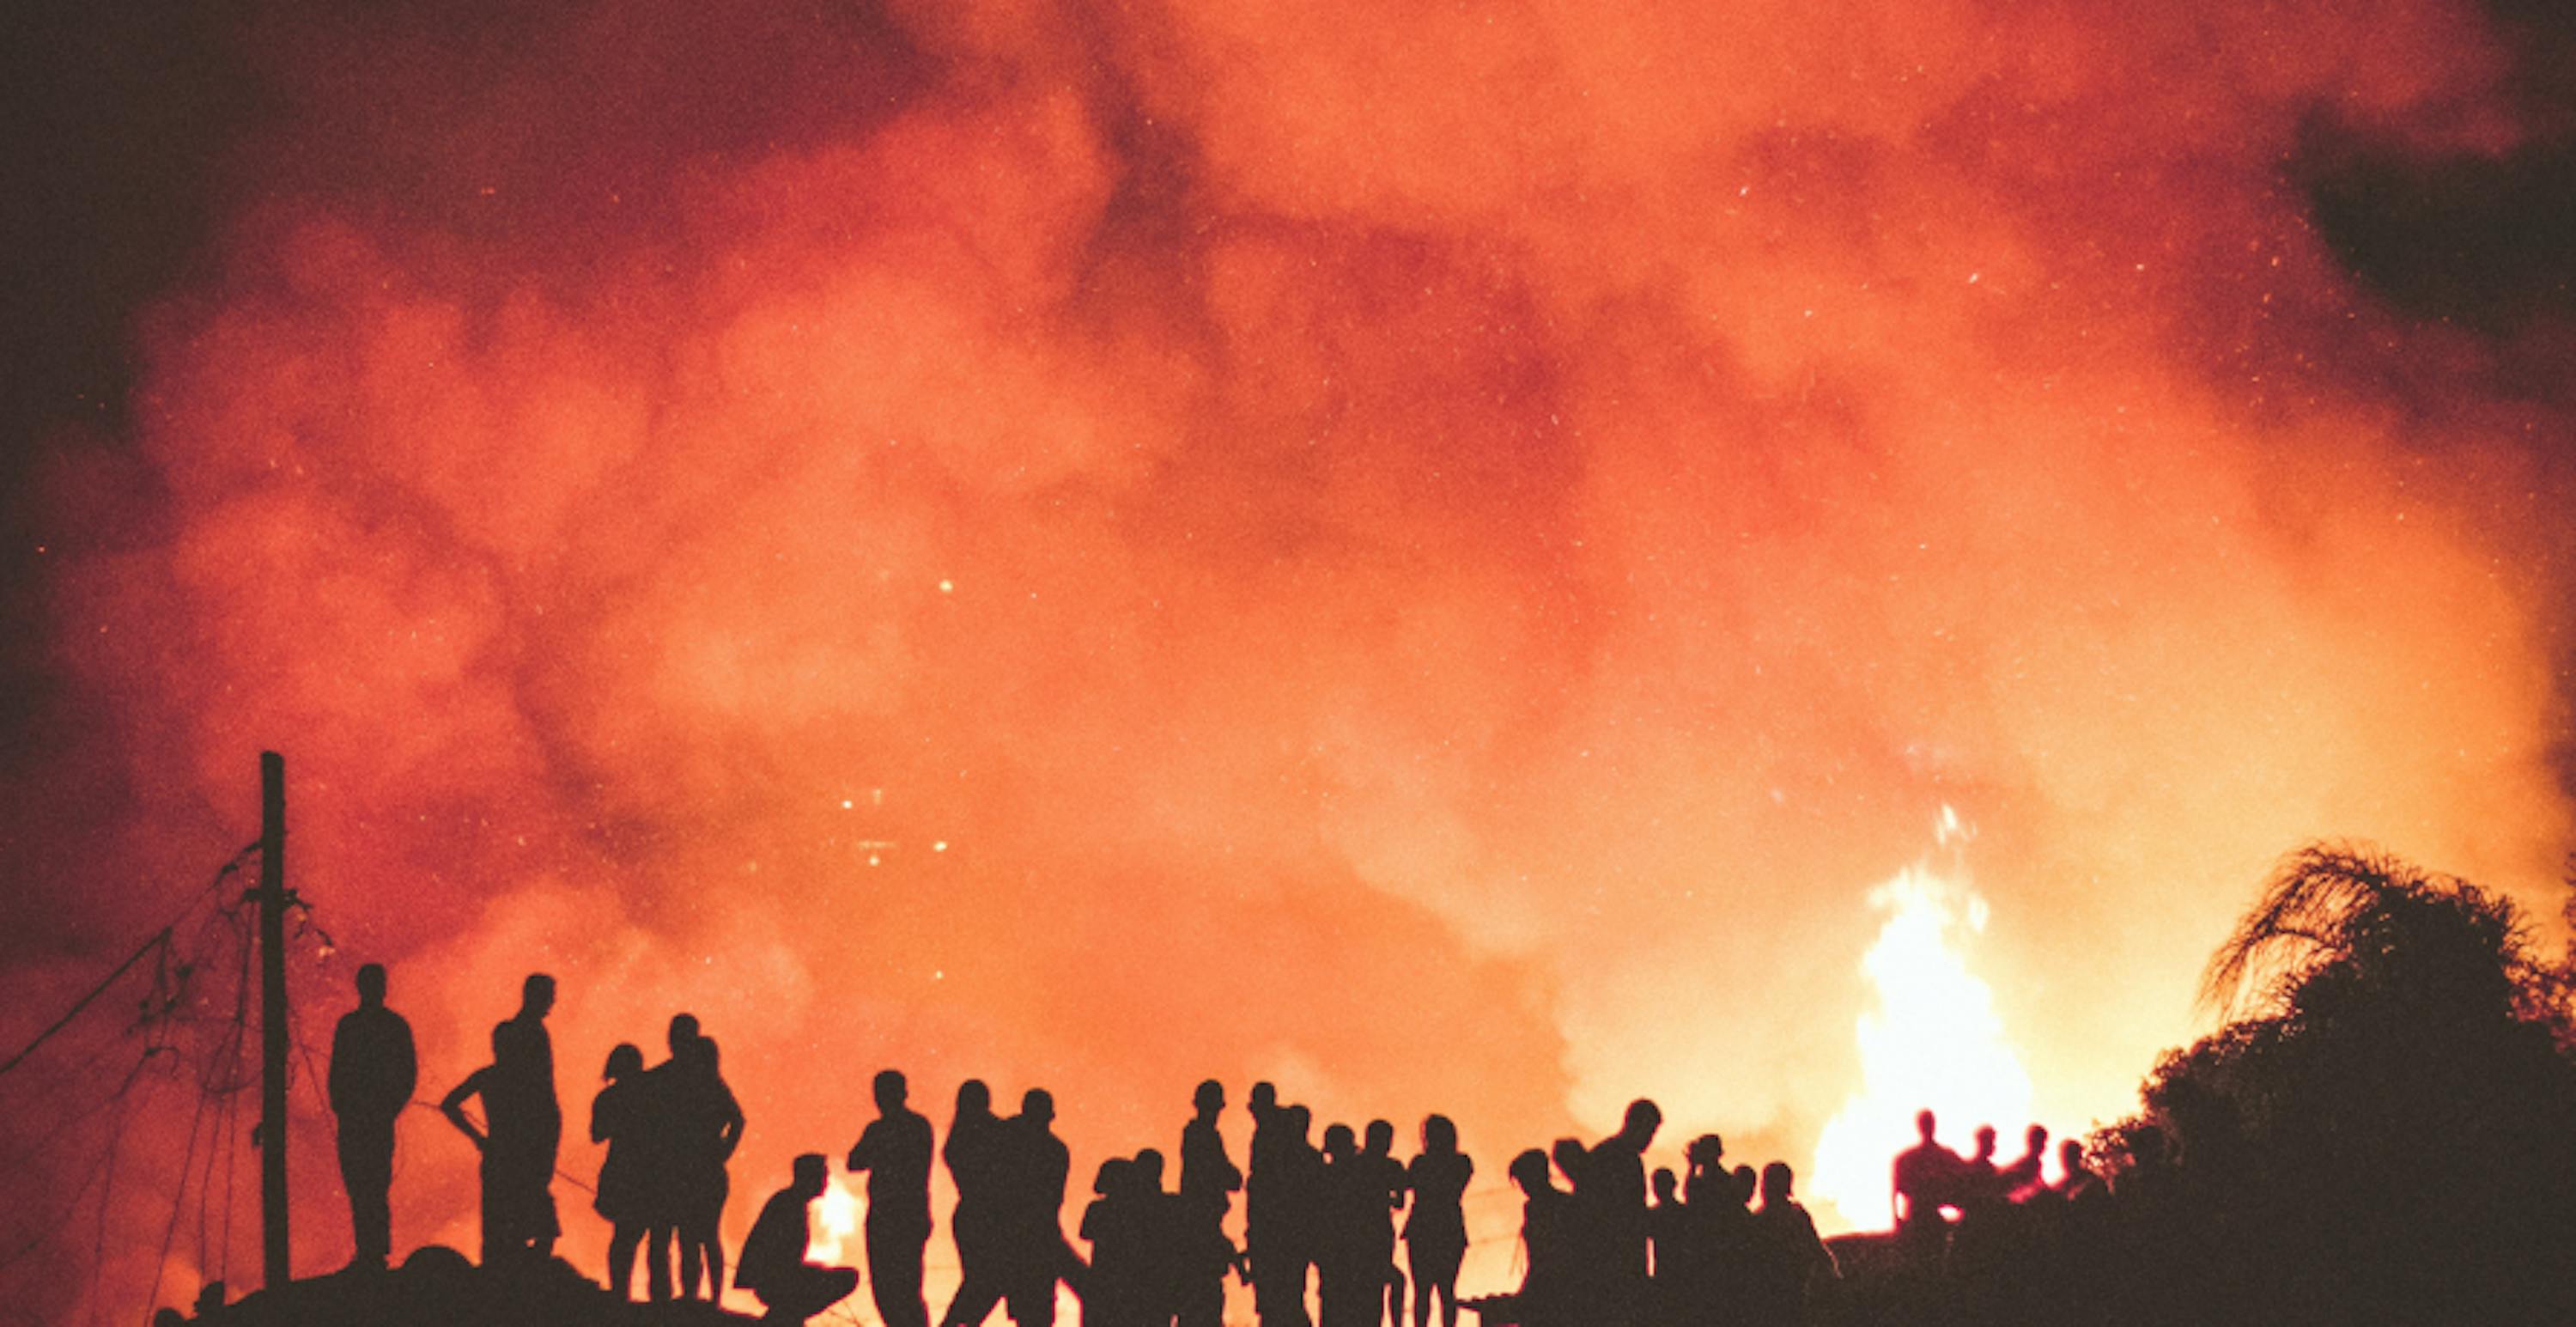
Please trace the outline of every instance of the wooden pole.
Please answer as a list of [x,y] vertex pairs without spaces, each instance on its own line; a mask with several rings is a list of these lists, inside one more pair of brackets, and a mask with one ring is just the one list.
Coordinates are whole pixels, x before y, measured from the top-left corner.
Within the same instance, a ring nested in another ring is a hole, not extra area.
[[263,752],[260,758],[262,782],[262,861],[259,891],[262,984],[263,1074],[261,1121],[259,1131],[262,1159],[262,1205],[264,1240],[264,1285],[271,1290],[282,1290],[290,1281],[287,1157],[287,1011],[284,956],[284,915],[286,907],[284,880],[285,798],[283,757],[276,752]]

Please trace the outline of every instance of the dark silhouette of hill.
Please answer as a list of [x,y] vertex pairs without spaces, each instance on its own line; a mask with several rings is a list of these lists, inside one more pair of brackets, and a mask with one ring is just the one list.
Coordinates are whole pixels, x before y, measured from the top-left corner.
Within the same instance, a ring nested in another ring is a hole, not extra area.
[[700,1302],[632,1304],[560,1259],[524,1266],[485,1270],[445,1245],[420,1247],[392,1271],[360,1270],[293,1282],[281,1291],[256,1291],[228,1305],[206,1304],[192,1320],[166,1308],[155,1317],[155,1327],[189,1321],[213,1327],[641,1327],[664,1322],[716,1325],[759,1321]]

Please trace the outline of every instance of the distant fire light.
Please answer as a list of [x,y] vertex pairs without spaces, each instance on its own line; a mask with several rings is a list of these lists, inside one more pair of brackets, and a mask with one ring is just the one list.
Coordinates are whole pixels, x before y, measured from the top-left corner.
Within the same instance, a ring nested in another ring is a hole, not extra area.
[[[1962,946],[1984,931],[1991,913],[1953,850],[1947,873],[1919,861],[1869,892],[1869,904],[1888,915],[1862,964],[1876,997],[1856,1022],[1863,1083],[1822,1131],[1806,1192],[1829,1208],[1819,1220],[1846,1228],[1881,1228],[1892,1218],[1889,1193],[1892,1159],[1915,1140],[1914,1117],[1921,1108],[1937,1112],[1942,1143],[1964,1153],[1976,1127],[1991,1124],[2010,1142],[2030,1120],[2032,1084],[2005,1032],[1990,986],[1970,970]],[[1936,844],[1952,849],[1973,836],[1951,807],[1942,807]]]

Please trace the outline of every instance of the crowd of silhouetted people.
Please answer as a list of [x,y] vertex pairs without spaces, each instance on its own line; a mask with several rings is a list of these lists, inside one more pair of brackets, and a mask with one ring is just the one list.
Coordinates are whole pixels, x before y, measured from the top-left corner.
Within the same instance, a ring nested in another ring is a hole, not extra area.
[[[1663,1118],[1651,1100],[1632,1103],[1619,1130],[1593,1145],[1570,1138],[1519,1153],[1506,1170],[1522,1201],[1523,1277],[1512,1292],[1461,1301],[1456,1286],[1470,1240],[1463,1207],[1475,1167],[1446,1116],[1423,1119],[1413,1156],[1400,1160],[1391,1122],[1316,1127],[1309,1110],[1256,1083],[1247,1102],[1252,1129],[1241,1168],[1223,1136],[1224,1086],[1200,1084],[1174,1159],[1152,1148],[1102,1163],[1077,1227],[1087,1258],[1063,1234],[1070,1161],[1046,1090],[1029,1090],[1006,1118],[977,1079],[960,1086],[944,1142],[911,1103],[904,1075],[887,1069],[872,1081],[876,1114],[845,1157],[848,1172],[866,1175],[866,1280],[887,1327],[932,1327],[923,1285],[933,1163],[945,1164],[957,1196],[950,1224],[962,1279],[937,1325],[969,1327],[1003,1308],[1019,1327],[1051,1327],[1061,1284],[1080,1298],[1085,1327],[1218,1327],[1229,1276],[1247,1285],[1265,1327],[1455,1326],[1463,1307],[1493,1325],[1639,1327],[1806,1323],[1839,1271],[1797,1196],[1788,1164],[1730,1166],[1717,1134],[1689,1141],[1684,1174],[1644,1165]],[[668,1025],[668,1058],[652,1068],[633,1044],[612,1049],[590,1115],[590,1137],[606,1147],[593,1205],[610,1226],[609,1287],[630,1298],[640,1254],[646,1301],[719,1299],[727,1286],[720,1222],[744,1112],[722,1077],[717,1043],[684,1013]],[[545,1019],[555,1000],[551,977],[527,977],[518,1011],[491,1032],[492,1062],[472,1071],[437,1107],[481,1152],[482,1264],[502,1268],[546,1262],[562,1229],[551,1192],[562,1128]],[[1893,1253],[1907,1267],[1974,1284],[2031,1239],[2036,1213],[2079,1205],[2101,1192],[2073,1141],[2062,1146],[2064,1180],[2042,1181],[2047,1130],[2033,1126],[2022,1157],[1998,1165],[1991,1127],[1965,1158],[1939,1145],[1927,1110],[1918,1143],[1892,1166]],[[386,1264],[392,1125],[418,1074],[408,1026],[386,1007],[383,968],[359,971],[360,1004],[335,1035],[329,1079],[361,1268]],[[759,1298],[776,1321],[803,1321],[856,1292],[860,1272],[808,1263],[810,1207],[829,1187],[828,1158],[813,1152],[795,1158],[790,1182],[765,1201],[734,1263],[732,1284]],[[1237,1193],[1245,1208],[1241,1247],[1226,1230]]]

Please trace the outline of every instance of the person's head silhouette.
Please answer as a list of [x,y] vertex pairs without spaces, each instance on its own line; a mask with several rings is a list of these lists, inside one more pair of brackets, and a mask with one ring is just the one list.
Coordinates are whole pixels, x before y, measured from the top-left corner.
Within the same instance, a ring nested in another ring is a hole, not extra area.
[[1553,1188],[1550,1177],[1550,1161],[1547,1152],[1532,1147],[1517,1155],[1508,1168],[1508,1173],[1525,1195],[1534,1196]]
[[904,1075],[899,1070],[887,1069],[879,1072],[872,1081],[873,1096],[881,1115],[891,1115],[904,1109],[908,1098],[908,1085]]
[[387,970],[380,964],[371,962],[360,966],[355,975],[355,986],[363,1008],[380,1008],[385,1002],[387,984]]
[[1556,1140],[1551,1149],[1557,1167],[1564,1175],[1568,1182],[1578,1188],[1582,1187],[1582,1174],[1587,1154],[1581,1142],[1577,1138],[1567,1137]]
[[619,1043],[609,1052],[602,1076],[609,1081],[619,1081],[644,1070],[643,1059],[640,1049],[631,1043]]
[[1677,1201],[1679,1182],[1677,1174],[1670,1167],[1657,1167],[1650,1178],[1650,1185],[1658,1204],[1668,1205]]
[[1763,1204],[1766,1209],[1792,1201],[1793,1171],[1787,1163],[1774,1160],[1764,1167],[1760,1176],[1760,1187]]
[[1435,1113],[1426,1117],[1421,1127],[1422,1148],[1425,1152],[1440,1155],[1449,1155],[1458,1151],[1458,1137],[1455,1125],[1447,1116]]
[[1391,1122],[1382,1119],[1369,1122],[1365,1130],[1365,1153],[1374,1156],[1385,1156],[1391,1153],[1394,1137],[1394,1129]]
[[1328,1160],[1337,1162],[1347,1159],[1355,1150],[1355,1140],[1353,1132],[1347,1124],[1333,1123],[1323,1133],[1322,1150]]
[[792,1164],[793,1190],[810,1202],[824,1193],[828,1182],[828,1162],[822,1154],[806,1153],[796,1157]]
[[697,1040],[701,1034],[699,1021],[694,1014],[683,1012],[674,1015],[669,1022],[666,1041],[670,1054],[675,1058],[681,1057],[689,1044]]
[[1642,1150],[1653,1138],[1659,1129],[1663,1118],[1660,1109],[1652,1100],[1641,1098],[1631,1103],[1626,1111],[1619,1137],[1630,1145]]
[[1974,1132],[1975,1148],[1974,1159],[1981,1162],[1989,1160],[1996,1154],[1998,1138],[1996,1129],[1990,1125],[1982,1125]]
[[556,994],[555,978],[545,973],[531,973],[523,982],[522,1010],[530,1016],[541,1019],[549,1013],[555,1002]]
[[957,1091],[955,1113],[960,1118],[988,1116],[992,1113],[992,1098],[990,1086],[982,1080],[970,1078],[961,1083]]
[[1134,1174],[1139,1191],[1158,1194],[1161,1190],[1166,1159],[1158,1149],[1148,1148],[1137,1153],[1134,1159]]
[[1199,1084],[1193,1095],[1193,1104],[1197,1119],[1204,1121],[1214,1121],[1224,1108],[1225,1100],[1223,1085],[1213,1078]]
[[1937,1126],[1935,1114],[1931,1109],[1924,1109],[1919,1111],[1916,1117],[1916,1127],[1920,1140],[1926,1144],[1934,1143]]
[[1256,1113],[1266,1112],[1277,1107],[1277,1090],[1275,1084],[1267,1081],[1255,1082],[1249,1093],[1249,1106]]
[[1021,1110],[1022,1117],[1042,1125],[1050,1123],[1055,1118],[1055,1105],[1051,1093],[1041,1088],[1032,1088],[1024,1093]]
[[2044,1155],[2051,1133],[2045,1125],[2035,1123],[2029,1126],[2026,1132],[2026,1150],[2033,1158]]

